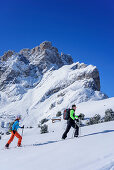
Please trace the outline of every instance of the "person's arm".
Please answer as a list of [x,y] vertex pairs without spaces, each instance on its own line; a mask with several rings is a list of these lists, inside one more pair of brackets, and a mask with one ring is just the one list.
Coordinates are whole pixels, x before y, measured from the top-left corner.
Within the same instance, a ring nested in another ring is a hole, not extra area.
[[79,117],[75,115],[75,118],[78,119],[79,119]]
[[19,126],[19,125],[18,123],[18,128],[24,128],[24,124],[23,126]]
[[74,110],[70,110],[70,118],[74,120],[75,120],[74,114]]
[[71,117],[74,121],[76,117],[76,119],[79,119],[79,116],[75,115],[75,111],[74,110],[70,110],[70,119]]
[[23,127],[19,126],[19,122],[17,126],[18,128],[22,128]]

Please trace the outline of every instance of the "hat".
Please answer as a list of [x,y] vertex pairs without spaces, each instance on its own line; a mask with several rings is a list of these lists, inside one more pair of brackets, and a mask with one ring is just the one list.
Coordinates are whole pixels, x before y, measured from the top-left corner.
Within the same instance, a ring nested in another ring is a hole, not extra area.
[[75,105],[75,103],[73,106],[72,104],[72,108],[77,106]]
[[21,115],[17,115],[17,119],[21,119],[22,118]]

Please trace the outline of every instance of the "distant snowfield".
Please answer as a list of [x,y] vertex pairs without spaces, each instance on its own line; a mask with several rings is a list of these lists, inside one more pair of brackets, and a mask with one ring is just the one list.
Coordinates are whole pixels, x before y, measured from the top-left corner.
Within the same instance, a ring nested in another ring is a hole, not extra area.
[[112,108],[110,109],[114,110],[114,97],[106,99],[103,100],[95,101],[90,101],[81,103],[77,105],[77,111],[75,112],[80,113],[84,113],[86,117],[90,117],[95,115],[96,114],[101,114],[99,115],[104,116],[106,110]]
[[[49,105],[49,103],[48,103],[44,105],[42,103],[37,106],[37,104],[31,105],[32,98],[33,100],[37,99],[37,97],[35,97],[34,99],[33,94],[31,89],[31,94],[29,91],[29,95],[26,96],[22,101],[15,103],[13,103],[2,108],[1,106],[0,111],[1,112],[5,110],[7,110],[12,116],[14,112],[15,114],[15,115],[19,113],[22,114],[23,119],[23,123],[27,126],[37,126],[42,118],[49,118],[49,119],[55,116],[56,116],[57,111],[58,111],[61,109],[61,105],[60,107],[56,108],[56,107],[51,111],[46,112],[46,109]],[[90,101],[77,104],[77,108],[76,113],[78,115],[81,113],[85,114],[85,117],[88,118],[89,118],[95,115],[96,114],[100,114],[102,118],[104,115],[106,110],[111,108],[112,109],[114,110],[114,97],[106,99],[95,101]],[[26,112],[27,106],[28,108],[30,104],[31,106],[30,111],[31,112],[27,114]],[[66,108],[71,106],[67,106],[67,102],[65,103],[64,101],[64,106],[62,106],[62,107]],[[75,104],[75,101],[74,103],[71,104]],[[50,100],[52,100],[51,98]],[[7,122],[7,119],[6,120]]]
[[[49,121],[49,133],[45,134],[40,134],[39,129],[40,128],[26,129],[25,128],[24,132],[22,144],[25,147],[19,148],[15,148],[17,141],[17,139],[14,140],[10,146],[9,150],[3,148],[10,136],[4,136],[0,142],[0,169],[3,170],[114,170],[114,121],[85,127],[81,127],[80,136],[79,138],[68,139],[72,137],[73,129],[69,132],[67,140],[61,140],[62,133],[63,133],[66,126],[65,121],[57,122],[58,123],[53,124]],[[21,135],[21,130],[20,133]]]

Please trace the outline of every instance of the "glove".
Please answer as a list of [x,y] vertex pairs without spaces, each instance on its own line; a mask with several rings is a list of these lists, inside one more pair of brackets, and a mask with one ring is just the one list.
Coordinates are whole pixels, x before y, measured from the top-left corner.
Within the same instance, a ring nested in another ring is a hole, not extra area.
[[17,131],[13,130],[13,134],[15,134],[15,132]]
[[78,117],[80,120],[82,116],[80,115]]
[[75,118],[75,122],[79,122],[79,119]]
[[24,129],[24,125],[20,128]]

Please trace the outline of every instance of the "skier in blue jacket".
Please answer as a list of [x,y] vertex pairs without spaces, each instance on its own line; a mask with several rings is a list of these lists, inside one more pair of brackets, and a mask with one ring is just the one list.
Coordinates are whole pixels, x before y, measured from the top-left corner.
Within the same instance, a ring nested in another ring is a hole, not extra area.
[[19,148],[21,146],[22,136],[17,132],[18,128],[24,128],[24,126],[20,127],[22,126],[19,126],[19,120],[21,120],[21,116],[19,116],[21,115],[17,116],[17,118],[13,124],[12,127],[11,136],[9,140],[5,146],[7,148],[9,148],[10,143],[12,142],[15,136],[18,138],[18,144],[17,144]]

